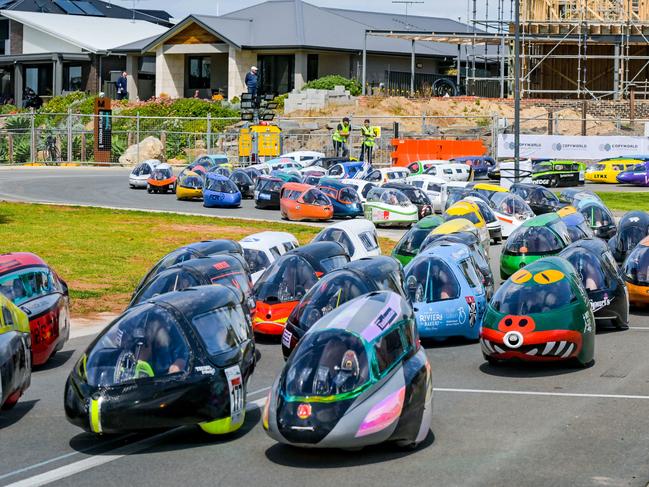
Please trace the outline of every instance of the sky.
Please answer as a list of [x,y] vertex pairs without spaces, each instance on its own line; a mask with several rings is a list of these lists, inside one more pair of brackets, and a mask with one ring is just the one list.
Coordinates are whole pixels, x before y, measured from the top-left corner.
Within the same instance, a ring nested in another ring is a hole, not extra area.
[[[179,19],[191,13],[217,15],[217,10],[222,14],[258,3],[260,0],[112,0],[113,3],[130,8],[135,3],[135,8],[148,9],[164,9]],[[423,0],[423,4],[416,4],[408,5],[408,14],[451,18],[466,21],[467,17],[467,2],[471,3],[468,8],[472,9],[473,0]],[[358,10],[365,10],[389,12],[405,14],[406,4],[393,4],[391,0],[356,0],[352,2],[348,0],[306,0],[312,3],[321,6],[344,8]],[[482,19],[488,14],[490,18],[496,18],[498,0],[477,0],[478,17]],[[504,0],[504,4],[509,7],[511,0]],[[487,4],[489,8],[487,12],[486,8]]]

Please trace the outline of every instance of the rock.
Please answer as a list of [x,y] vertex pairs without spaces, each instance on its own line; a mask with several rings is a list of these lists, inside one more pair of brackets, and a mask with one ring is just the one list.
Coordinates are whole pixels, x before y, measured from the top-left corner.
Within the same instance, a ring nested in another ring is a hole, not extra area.
[[144,138],[139,144],[131,145],[119,158],[119,163],[126,165],[133,165],[145,160],[152,159],[156,159],[163,160],[163,153],[164,147],[162,142],[158,138],[151,136]]

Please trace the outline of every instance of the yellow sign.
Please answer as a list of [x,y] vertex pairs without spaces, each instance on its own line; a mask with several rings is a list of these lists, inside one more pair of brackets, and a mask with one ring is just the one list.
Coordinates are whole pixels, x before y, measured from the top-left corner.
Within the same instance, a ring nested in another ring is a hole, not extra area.
[[239,138],[239,157],[249,157],[254,153],[258,157],[278,157],[281,153],[281,132],[280,128],[274,125],[253,125],[247,128],[241,128]]

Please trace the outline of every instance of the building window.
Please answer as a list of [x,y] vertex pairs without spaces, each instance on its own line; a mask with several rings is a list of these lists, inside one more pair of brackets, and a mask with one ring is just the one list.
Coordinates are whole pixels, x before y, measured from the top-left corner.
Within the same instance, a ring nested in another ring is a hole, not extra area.
[[9,24],[8,20],[0,20],[0,55],[6,55],[10,54],[7,48],[9,36]]
[[82,66],[78,65],[65,65],[63,75],[63,91],[82,91],[83,87]]
[[264,55],[258,57],[258,64],[260,71],[259,85],[261,94],[275,94],[275,95],[287,93],[293,90],[294,87],[295,55]]
[[319,70],[319,54],[308,54],[307,63],[307,82],[313,80],[318,79],[319,75],[318,76]]
[[211,62],[210,57],[197,57],[193,56],[188,58],[188,89],[206,89],[210,88],[211,78],[210,70],[211,66]]
[[43,65],[29,65],[24,67],[24,90],[29,88],[35,91],[38,95],[45,96],[53,96],[53,66],[50,64],[45,64]]

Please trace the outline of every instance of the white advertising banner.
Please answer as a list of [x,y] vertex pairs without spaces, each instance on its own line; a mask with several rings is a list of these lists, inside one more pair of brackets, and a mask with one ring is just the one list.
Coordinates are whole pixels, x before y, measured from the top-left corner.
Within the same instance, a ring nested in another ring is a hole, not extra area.
[[[626,136],[574,136],[552,135],[520,135],[520,158],[545,159],[596,160],[621,156],[639,155],[649,153],[649,138]],[[514,156],[514,134],[502,134],[498,136],[497,153],[498,158],[510,158]]]

